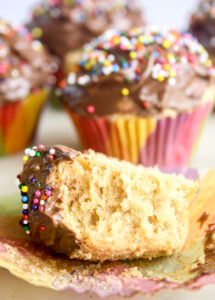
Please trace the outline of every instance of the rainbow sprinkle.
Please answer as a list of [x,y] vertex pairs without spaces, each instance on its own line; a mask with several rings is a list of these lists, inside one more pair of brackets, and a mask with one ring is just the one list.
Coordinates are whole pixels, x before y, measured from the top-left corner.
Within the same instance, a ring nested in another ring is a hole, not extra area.
[[[21,200],[23,204],[23,208],[22,213],[23,214],[22,218],[19,223],[24,229],[26,233],[26,234],[30,234],[29,223],[29,213],[30,209],[32,209],[32,211],[44,211],[46,203],[48,199],[48,198],[52,196],[52,189],[50,186],[46,186],[45,189],[41,187],[41,183],[36,181],[36,179],[32,177],[30,180],[31,184],[35,185],[35,190],[33,200],[32,207],[30,208],[29,205],[29,198],[28,194],[29,188],[25,183],[21,183],[20,182],[19,187],[21,194]],[[41,143],[38,147],[34,146],[35,147],[25,149],[25,155],[23,158],[24,162],[26,162],[30,159],[33,158],[37,158],[41,156],[41,155],[40,151],[44,149],[45,148]],[[50,159],[54,160],[55,148],[50,148],[49,153]],[[42,226],[41,225],[40,231],[44,231],[46,227]]]
[[[199,65],[208,70],[208,76],[215,77],[215,69],[206,50],[194,37],[187,33],[181,34],[176,30],[159,29],[147,27],[145,28],[135,28],[127,32],[121,32],[117,30],[109,30],[99,37],[84,46],[81,59],[75,71],[69,74],[67,80],[67,85],[73,85],[77,84],[82,86],[87,85],[96,80],[97,76],[108,76],[115,73],[121,73],[125,78],[125,83],[136,82],[140,80],[148,65],[151,66],[149,75],[155,80],[162,82],[166,81],[170,85],[175,85],[177,81],[177,75],[180,73],[183,66],[187,65],[191,68]],[[120,93],[125,96],[129,95],[129,89],[125,87]]]
[[[136,8],[135,1],[131,0],[107,0],[109,1],[103,0],[45,0],[38,6],[36,6],[33,12],[33,15],[36,19],[37,17],[58,18],[63,12],[62,10],[64,7],[69,8],[76,8],[76,14],[70,16],[75,22],[80,23],[85,23],[88,19],[98,17],[104,17],[108,13],[116,12],[125,9],[132,10]],[[32,32],[35,38],[40,38],[42,34],[41,28],[35,27]]]

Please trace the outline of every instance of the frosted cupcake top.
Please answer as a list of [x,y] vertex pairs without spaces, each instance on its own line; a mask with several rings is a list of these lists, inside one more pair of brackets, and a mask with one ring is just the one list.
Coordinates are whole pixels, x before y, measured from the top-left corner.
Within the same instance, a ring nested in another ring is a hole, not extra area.
[[83,49],[82,58],[73,73],[70,73],[66,81],[59,84],[64,88],[64,95],[63,100],[72,110],[81,115],[87,116],[104,115],[116,113],[129,113],[141,115],[150,115],[162,113],[166,110],[179,111],[186,111],[198,107],[201,102],[204,91],[210,85],[211,77],[215,77],[215,70],[209,57],[207,52],[201,44],[189,34],[185,34],[181,35],[178,31],[147,27],[145,28],[135,28],[126,32],[122,32],[115,30],[110,30],[90,43],[85,45]]
[[144,24],[144,23],[141,11],[136,5],[135,0],[63,0],[44,0],[42,3],[34,8],[32,21],[30,25],[33,35],[43,41],[53,53],[63,58],[65,54],[72,50],[76,50],[83,46],[84,43],[88,42],[93,38],[104,32],[107,28],[115,28],[125,30],[131,27]]
[[198,39],[204,46],[209,52],[211,55],[214,62],[215,52],[215,1],[213,0],[201,0],[195,12],[191,15],[190,22],[190,27],[189,29],[192,34],[198,38]]
[[54,78],[50,77],[50,75],[53,70],[57,67],[55,63],[52,63],[49,57],[40,41],[34,40],[32,36],[25,27],[21,26],[12,27],[7,23],[0,19],[0,105],[5,102],[17,101],[25,98],[30,92],[38,92],[38,88],[42,87]]

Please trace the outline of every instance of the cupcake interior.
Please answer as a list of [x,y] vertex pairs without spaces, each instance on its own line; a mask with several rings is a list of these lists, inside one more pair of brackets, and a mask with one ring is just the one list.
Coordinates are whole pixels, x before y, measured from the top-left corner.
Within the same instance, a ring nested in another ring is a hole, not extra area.
[[156,256],[165,253],[169,253],[183,246],[188,230],[188,203],[191,196],[193,196],[195,185],[192,183],[188,184],[184,178],[175,176],[163,175],[158,170],[146,169],[141,166],[137,167],[127,162],[120,162],[115,159],[109,159],[102,155],[89,155],[78,156],[73,162],[64,161],[55,166],[49,178],[50,184],[59,191],[58,196],[59,200],[57,204],[61,211],[64,222],[68,228],[76,233],[76,238],[83,241],[90,247],[96,248],[106,251],[110,249],[117,249],[117,252],[123,251],[129,249],[130,252],[138,252],[141,256],[144,248],[147,256],[151,256],[151,251]]

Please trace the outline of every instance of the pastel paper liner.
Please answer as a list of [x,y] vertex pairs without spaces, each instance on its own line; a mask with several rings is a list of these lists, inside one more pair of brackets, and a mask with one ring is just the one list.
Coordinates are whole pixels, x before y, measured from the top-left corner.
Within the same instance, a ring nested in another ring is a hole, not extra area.
[[28,146],[31,142],[35,134],[36,129],[41,110],[43,105],[47,98],[48,92],[46,89],[40,89],[40,90],[27,96],[25,99],[15,102],[1,105],[0,108],[0,156],[11,154],[18,151],[22,150]]
[[204,122],[211,110],[212,106],[212,102],[208,102],[189,113],[181,113],[174,117],[166,117],[158,119],[153,118],[133,117],[129,118],[117,117],[116,121],[109,117],[102,117],[88,118],[79,116],[67,108],[67,110],[73,121],[79,133],[82,142],[85,148],[91,148],[98,152],[106,153],[105,154],[129,161],[136,164],[140,163],[146,166],[152,166],[157,165],[162,168],[177,167],[185,166],[191,158],[192,151],[199,136],[200,131]]
[[[164,289],[181,289],[196,290],[208,284],[215,283],[215,240],[213,237],[215,234],[215,203],[214,199],[215,195],[215,170],[209,170],[201,179],[199,185],[199,191],[195,200],[190,207],[190,230],[184,247],[182,251],[176,255],[149,260],[144,259],[98,263],[93,263],[69,259],[64,256],[60,256],[52,253],[46,248],[42,248],[30,241],[29,236],[25,235],[24,230],[18,226],[18,218],[16,215],[20,213],[21,209],[17,204],[17,210],[13,210],[18,200],[18,196],[4,197],[0,197],[1,210],[0,223],[0,266],[9,270],[12,274],[25,280],[32,284],[39,286],[48,287],[57,290],[71,289],[78,293],[91,292],[103,297],[117,295],[130,296],[136,293],[153,294]],[[196,179],[199,173],[195,170],[182,169],[177,171],[187,176],[187,177]]]

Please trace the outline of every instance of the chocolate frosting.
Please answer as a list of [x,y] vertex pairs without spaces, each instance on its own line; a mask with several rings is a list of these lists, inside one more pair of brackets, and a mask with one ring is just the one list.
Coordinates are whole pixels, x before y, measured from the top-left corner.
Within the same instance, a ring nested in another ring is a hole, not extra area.
[[214,62],[215,58],[215,5],[215,1],[213,0],[203,0],[205,1],[200,1],[198,7],[194,13],[192,15],[190,19],[190,25],[189,30],[204,46],[210,54]]
[[145,27],[131,30],[126,33],[113,30],[107,32],[84,47],[82,57],[74,73],[70,73],[67,79],[66,86],[63,91],[63,102],[67,106],[74,112],[82,116],[91,117],[116,114],[134,114],[143,116],[147,116],[163,114],[171,111],[172,113],[184,112],[192,110],[200,105],[205,90],[213,84],[214,69],[206,51],[191,35],[187,34],[181,35],[177,32],[172,30],[158,30]]
[[50,58],[40,41],[34,40],[26,28],[22,26],[15,27],[13,28],[3,20],[0,20],[0,105],[6,102],[22,100],[35,88],[35,93],[38,88],[42,87],[49,82],[50,76],[52,72],[57,66]]
[[52,53],[63,59],[65,54],[71,51],[80,49],[83,45],[109,28],[118,28],[116,29],[126,30],[131,27],[143,25],[144,23],[143,17],[140,9],[136,5],[134,0],[109,0],[108,2],[104,0],[67,1],[56,1],[46,0],[33,10],[33,18],[29,26],[33,30],[38,27],[42,29],[41,39],[48,47]]
[[[29,187],[27,193],[20,192],[23,196],[28,198],[28,210],[26,210],[24,206],[23,217],[20,223],[25,229],[27,233],[30,233],[32,240],[37,243],[42,244],[51,248],[57,252],[69,255],[71,254],[73,250],[79,247],[79,242],[71,231],[64,226],[60,210],[57,203],[61,203],[61,199],[58,199],[58,190],[50,186],[47,186],[47,181],[50,173],[54,165],[59,163],[59,161],[68,160],[72,163],[74,158],[81,153],[64,146],[47,147],[40,146],[32,149],[27,149],[27,151],[31,151],[27,161],[24,165],[22,174],[18,176],[22,185]],[[40,202],[35,207],[35,198],[39,198]],[[34,194],[39,191],[41,194],[39,197]],[[45,202],[45,204],[41,204],[41,200]],[[54,155],[50,154],[54,151]],[[46,194],[48,190],[50,194]]]

